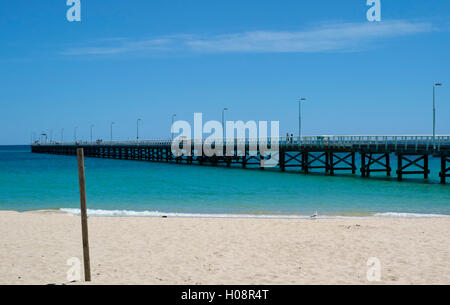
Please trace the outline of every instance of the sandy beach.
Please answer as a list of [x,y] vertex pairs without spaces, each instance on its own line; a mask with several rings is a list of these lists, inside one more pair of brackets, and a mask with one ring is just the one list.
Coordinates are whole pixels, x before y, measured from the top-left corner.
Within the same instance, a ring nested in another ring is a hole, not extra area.
[[[89,227],[93,284],[430,284],[450,284],[450,218],[395,219],[387,218],[320,219],[316,220],[258,219],[233,219],[123,218],[89,217]],[[75,215],[44,211],[22,213],[12,212],[0,212],[0,284],[68,284],[66,274],[70,267],[65,263],[72,257],[82,258],[80,218]],[[381,264],[381,282],[368,282],[366,274],[368,269],[367,260],[373,257],[378,258]]]

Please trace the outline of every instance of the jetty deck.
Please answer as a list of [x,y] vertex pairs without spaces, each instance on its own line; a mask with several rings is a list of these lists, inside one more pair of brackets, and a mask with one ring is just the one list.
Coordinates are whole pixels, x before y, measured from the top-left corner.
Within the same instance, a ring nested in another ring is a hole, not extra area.
[[[34,143],[31,147],[32,153],[39,153],[65,155],[76,155],[77,148],[83,148],[85,156],[89,157],[187,164],[210,165],[216,166],[221,165],[228,167],[237,164],[243,168],[252,168],[257,167],[264,169],[263,163],[271,159],[279,170],[284,171],[288,168],[298,168],[300,172],[309,173],[313,170],[320,170],[329,175],[335,175],[336,171],[357,174],[357,168],[356,159],[360,162],[359,170],[362,177],[369,178],[372,173],[379,172],[385,173],[389,177],[394,174],[400,182],[408,175],[422,175],[424,179],[428,179],[430,174],[429,161],[430,157],[440,158],[440,182],[446,185],[446,178],[450,177],[450,136],[438,136],[434,138],[430,136],[316,136],[308,137],[284,139],[278,138],[256,139],[228,139],[227,143],[231,144],[232,154],[218,153],[211,155],[204,152],[217,144],[201,140],[194,140],[178,144],[186,152],[190,146],[191,153],[179,155],[174,153],[171,140],[110,141],[94,143],[86,142],[56,143]],[[397,171],[392,174],[391,159],[394,154],[397,158]],[[276,151],[271,151],[275,146],[279,146]]]

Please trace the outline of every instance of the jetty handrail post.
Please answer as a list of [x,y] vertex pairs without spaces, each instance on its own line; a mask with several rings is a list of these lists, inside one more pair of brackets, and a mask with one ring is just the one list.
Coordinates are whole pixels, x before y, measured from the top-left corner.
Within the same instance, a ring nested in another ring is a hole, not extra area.
[[90,260],[89,249],[88,230],[87,213],[86,198],[85,177],[84,156],[84,152],[83,148],[77,148],[78,169],[79,175],[80,200],[80,210],[81,218],[82,234],[83,254],[85,281],[91,281]]

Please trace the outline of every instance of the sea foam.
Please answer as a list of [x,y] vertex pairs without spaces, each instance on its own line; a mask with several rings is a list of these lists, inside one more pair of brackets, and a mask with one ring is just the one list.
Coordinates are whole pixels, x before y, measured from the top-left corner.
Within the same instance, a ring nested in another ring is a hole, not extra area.
[[410,213],[402,213],[389,212],[385,213],[377,213],[373,215],[374,217],[391,218],[446,218],[450,217],[450,215],[436,214],[430,214]]
[[[215,214],[193,213],[168,213],[157,211],[144,211],[122,210],[113,210],[91,209],[87,209],[88,216],[107,217],[164,217],[162,216],[180,218],[243,218],[266,219],[307,219],[312,218],[308,215],[286,215],[288,214],[280,215],[274,215],[266,214],[268,215],[248,214]],[[318,218],[326,219],[343,218],[357,218],[366,217],[389,218],[445,218],[450,217],[450,215],[430,214],[408,213],[402,213],[388,212],[386,213],[377,213],[370,216],[348,216],[328,215],[324,214],[319,216]],[[62,208],[61,211],[76,215],[80,215],[80,209],[66,208]]]

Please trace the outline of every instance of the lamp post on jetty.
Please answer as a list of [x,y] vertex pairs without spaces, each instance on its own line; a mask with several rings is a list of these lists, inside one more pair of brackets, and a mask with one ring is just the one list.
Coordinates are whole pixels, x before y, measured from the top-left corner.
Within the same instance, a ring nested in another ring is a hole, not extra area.
[[41,136],[45,136],[45,143],[47,143],[47,134],[46,133],[42,133]]
[[93,129],[95,125],[93,123],[90,127],[90,137],[91,145],[93,142]]
[[74,127],[74,141],[76,144],[77,140],[77,131],[78,127]]
[[110,127],[110,133],[111,143],[113,140],[113,126],[115,123],[116,122],[111,122]]
[[140,118],[138,118],[137,121],[137,135],[136,139],[137,137],[137,142],[139,142],[139,122],[143,120]]
[[222,126],[223,136],[222,141],[225,142],[225,111],[229,110],[228,108],[224,108],[222,111]]
[[436,87],[438,86],[442,86],[442,83],[435,83],[433,86],[433,149],[436,150]]
[[300,97],[298,101],[299,105],[299,119],[298,123],[299,135],[299,140],[298,145],[301,145],[302,130],[301,129],[301,103],[307,100],[306,99],[305,97]]
[[171,118],[172,118],[171,124],[172,122],[171,127],[171,140],[173,143],[173,136],[172,127],[174,123],[174,120],[177,115],[175,114],[173,114]]

